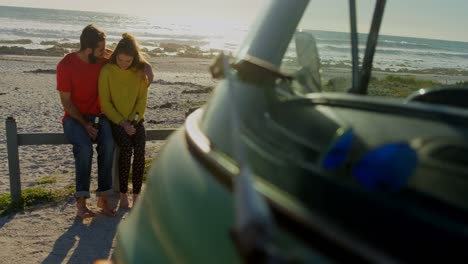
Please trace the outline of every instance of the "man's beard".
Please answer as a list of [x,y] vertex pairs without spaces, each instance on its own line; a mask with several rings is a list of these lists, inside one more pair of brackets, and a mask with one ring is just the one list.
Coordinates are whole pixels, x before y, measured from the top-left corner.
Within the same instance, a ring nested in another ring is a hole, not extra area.
[[99,60],[98,57],[94,56],[94,50],[93,53],[88,54],[88,57],[89,63],[94,64],[96,64],[98,61]]

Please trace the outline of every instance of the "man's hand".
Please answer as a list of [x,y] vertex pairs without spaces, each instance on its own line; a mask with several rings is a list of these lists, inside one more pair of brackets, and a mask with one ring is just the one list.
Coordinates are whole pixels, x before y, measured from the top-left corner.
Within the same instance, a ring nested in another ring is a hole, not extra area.
[[148,86],[151,85],[152,82],[154,78],[154,76],[151,65],[146,63],[143,72],[143,78],[147,80],[148,82]]
[[84,127],[90,138],[94,141],[96,140],[97,136],[98,130],[94,128],[92,123],[91,122],[87,122]]
[[121,123],[120,121],[120,126],[124,129],[126,133],[130,136],[134,135],[136,133],[136,129],[135,128],[130,122],[126,121],[122,121]]
[[94,140],[95,140],[97,136],[97,130],[93,127],[91,122],[86,121],[83,116],[79,111],[78,109],[73,103],[71,99],[71,93],[67,92],[65,92],[59,91],[61,102],[63,106],[65,111],[69,114],[71,118],[73,118],[81,124],[85,129],[87,133],[93,141]]
[[104,52],[103,58],[104,57],[106,59],[110,59],[111,56],[113,52],[114,51],[108,48],[106,48]]

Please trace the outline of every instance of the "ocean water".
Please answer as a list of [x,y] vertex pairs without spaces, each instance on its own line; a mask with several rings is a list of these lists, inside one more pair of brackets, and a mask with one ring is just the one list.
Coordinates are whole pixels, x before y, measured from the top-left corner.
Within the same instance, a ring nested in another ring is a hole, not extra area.
[[212,21],[196,20],[185,21],[179,18],[171,18],[149,17],[107,13],[61,10],[31,8],[0,6],[0,40],[29,39],[34,43],[25,45],[15,45],[27,48],[44,48],[44,45],[39,45],[41,41],[79,42],[79,35],[85,26],[92,23],[105,31],[107,35],[108,43],[118,42],[123,32],[129,32],[135,35],[137,39],[150,49],[156,47],[159,42],[167,42],[192,45],[206,50],[211,48],[227,50],[234,50],[247,31],[247,25],[216,21],[218,23],[212,23]]
[[[195,20],[185,21],[179,18],[144,17],[119,14],[43,9],[0,6],[0,40],[30,39],[34,43],[25,45],[11,44],[0,44],[0,46],[21,46],[26,48],[47,49],[51,45],[41,45],[41,41],[52,41],[78,43],[82,28],[88,24],[94,23],[104,30],[108,36],[108,42],[112,43],[119,40],[123,32],[129,32],[135,35],[142,45],[150,50],[156,48],[160,42],[185,44],[199,47],[203,50],[218,49],[235,52],[247,33],[249,25],[239,22],[235,23]],[[468,43],[464,42],[380,35],[374,62],[374,66],[381,69],[394,70],[405,69],[416,70],[433,69],[468,70]],[[330,65],[350,66],[351,62],[349,34],[340,32],[321,31],[305,29],[311,32],[316,38],[322,63]],[[367,34],[359,34],[359,51],[362,62]],[[293,54],[295,50],[291,49],[289,54]]]
[[[450,69],[468,71],[468,43],[464,42],[441,40],[418,38],[383,35],[380,34],[374,60],[374,67],[382,69],[397,70],[405,68],[411,70],[434,69]],[[348,33],[320,31],[314,31],[309,31],[315,36],[322,61],[326,63],[351,65],[350,44],[350,37]],[[367,34],[358,34],[360,62],[365,52],[365,48],[367,40]]]

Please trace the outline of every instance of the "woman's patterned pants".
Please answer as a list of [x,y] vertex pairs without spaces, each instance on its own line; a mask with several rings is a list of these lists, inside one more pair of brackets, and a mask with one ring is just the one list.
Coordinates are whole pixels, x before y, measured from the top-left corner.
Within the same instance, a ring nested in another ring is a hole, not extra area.
[[136,133],[130,137],[120,125],[112,124],[112,129],[114,140],[120,149],[118,169],[119,171],[119,184],[121,193],[128,193],[128,182],[132,153],[133,151],[133,173],[132,177],[133,193],[138,194],[140,193],[142,184],[145,162],[145,154],[146,132],[142,120],[136,127]]

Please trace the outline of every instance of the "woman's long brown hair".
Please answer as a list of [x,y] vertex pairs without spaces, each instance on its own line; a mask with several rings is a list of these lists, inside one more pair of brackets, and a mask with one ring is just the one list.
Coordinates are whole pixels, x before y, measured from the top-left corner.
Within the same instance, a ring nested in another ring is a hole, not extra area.
[[132,68],[138,70],[142,70],[147,62],[142,56],[138,43],[134,37],[134,36],[128,33],[122,33],[122,39],[118,43],[111,56],[109,62],[113,64],[117,64],[116,57],[120,54],[124,54],[133,57],[133,61],[129,68]]

